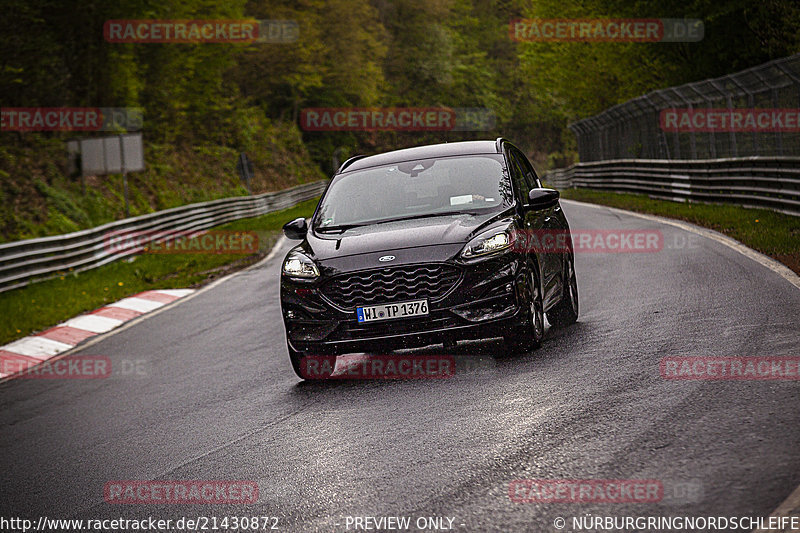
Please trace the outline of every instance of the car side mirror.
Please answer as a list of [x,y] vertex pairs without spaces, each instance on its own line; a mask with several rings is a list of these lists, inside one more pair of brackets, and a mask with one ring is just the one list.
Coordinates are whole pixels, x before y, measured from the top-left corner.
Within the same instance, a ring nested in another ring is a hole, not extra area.
[[525,207],[534,210],[539,210],[551,207],[557,204],[560,197],[560,193],[554,189],[544,188],[534,188],[536,189],[531,189],[528,196],[529,202]]
[[286,223],[283,227],[283,231],[287,238],[297,240],[302,240],[306,235],[308,231],[307,223],[305,218],[298,218]]

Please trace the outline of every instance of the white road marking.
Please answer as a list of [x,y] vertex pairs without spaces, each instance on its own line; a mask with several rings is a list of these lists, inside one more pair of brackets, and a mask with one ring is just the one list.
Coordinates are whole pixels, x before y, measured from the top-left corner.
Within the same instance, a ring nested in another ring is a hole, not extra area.
[[177,297],[181,298],[193,293],[196,290],[192,289],[160,289],[153,292],[155,292]]
[[109,331],[122,324],[124,321],[107,317],[89,314],[76,317],[69,320],[59,325],[63,326],[67,326],[96,333],[103,333]]
[[139,298],[132,297],[128,298],[125,298],[117,302],[107,305],[110,307],[117,307],[137,311],[144,313],[151,311],[163,306],[165,303]]
[[4,346],[0,349],[11,352],[32,357],[43,360],[47,359],[59,353],[72,348],[72,345],[53,340],[40,336],[28,336]]

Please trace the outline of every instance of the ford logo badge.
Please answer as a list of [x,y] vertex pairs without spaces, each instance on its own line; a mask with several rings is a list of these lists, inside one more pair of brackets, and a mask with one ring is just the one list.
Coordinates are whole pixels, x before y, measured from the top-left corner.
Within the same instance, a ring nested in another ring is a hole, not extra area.
[[386,255],[388,256],[383,256],[378,259],[379,262],[386,262],[391,261],[395,259],[395,256],[393,255]]

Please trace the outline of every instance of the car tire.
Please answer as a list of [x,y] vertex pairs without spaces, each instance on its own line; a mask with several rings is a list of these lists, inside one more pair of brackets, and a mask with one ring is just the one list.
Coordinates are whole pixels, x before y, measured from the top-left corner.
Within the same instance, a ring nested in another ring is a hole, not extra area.
[[538,277],[535,272],[531,272],[529,280],[528,294],[525,297],[526,303],[529,308],[525,314],[525,323],[521,326],[517,326],[514,332],[505,337],[506,345],[510,352],[514,354],[521,353],[527,353],[540,347],[544,334],[544,323],[543,296]]
[[574,257],[571,253],[567,259],[564,277],[567,281],[562,299],[547,314],[547,318],[550,324],[555,327],[564,327],[574,323],[577,321],[579,310],[578,290],[574,264]]
[[327,362],[326,368],[327,366],[331,369],[330,373],[326,372],[321,372],[317,373],[309,372],[303,367],[303,359],[308,355],[304,352],[294,350],[287,342],[287,348],[291,364],[294,371],[298,377],[304,380],[324,380],[329,378],[335,368],[336,356],[318,356],[321,362]]

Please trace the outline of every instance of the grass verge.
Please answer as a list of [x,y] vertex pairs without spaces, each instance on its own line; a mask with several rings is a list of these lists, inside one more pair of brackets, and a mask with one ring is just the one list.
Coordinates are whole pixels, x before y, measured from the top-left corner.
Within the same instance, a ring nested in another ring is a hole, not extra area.
[[302,203],[292,208],[252,218],[239,220],[214,228],[222,230],[255,231],[259,237],[258,253],[246,255],[238,254],[143,254],[80,273],[66,273],[59,277],[0,294],[0,314],[6,318],[0,325],[0,345],[49,327],[80,314],[146,290],[199,287],[231,272],[253,264],[265,256],[279,238],[282,224],[297,217],[307,217],[312,214],[318,200],[314,199]]
[[674,202],[649,198],[645,195],[607,192],[584,189],[569,189],[560,192],[563,198],[604,205],[682,220],[717,231],[733,238],[747,246],[773,258],[800,274],[800,217],[783,214],[763,209],[754,209],[725,205]]

